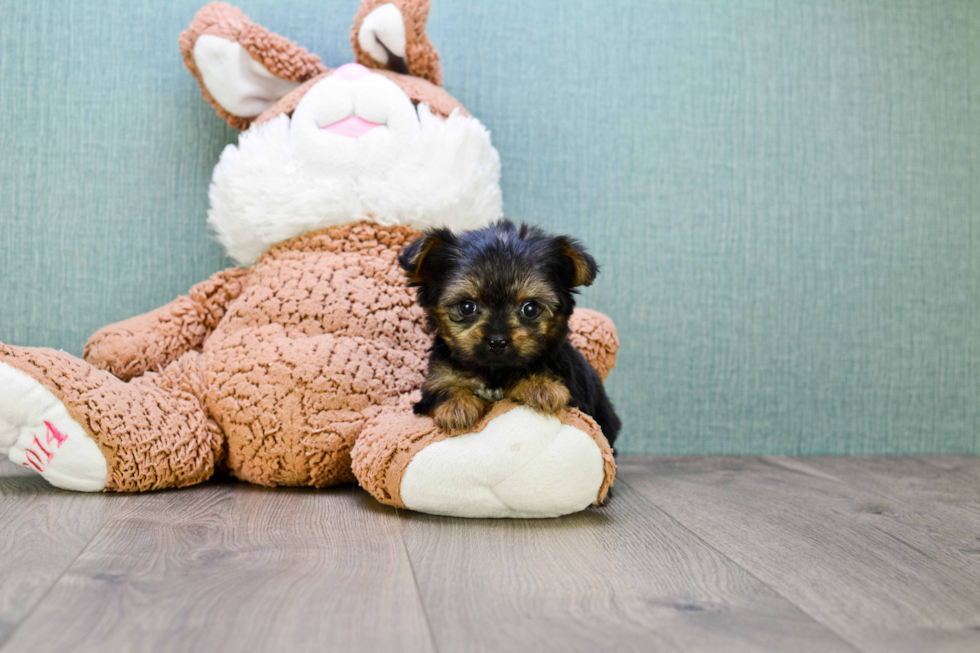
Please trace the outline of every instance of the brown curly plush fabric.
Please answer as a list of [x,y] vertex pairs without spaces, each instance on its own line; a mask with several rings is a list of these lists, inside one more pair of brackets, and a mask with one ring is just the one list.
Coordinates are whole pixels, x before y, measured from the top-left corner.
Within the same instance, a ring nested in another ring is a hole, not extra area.
[[369,68],[378,68],[385,69],[385,65],[378,62],[360,47],[358,36],[363,21],[372,11],[385,4],[391,3],[399,9],[404,23],[406,40],[406,64],[410,75],[421,78],[437,86],[442,86],[442,72],[438,53],[425,32],[426,25],[431,6],[430,0],[362,0],[351,31],[351,43],[357,62]]
[[161,372],[150,372],[129,384],[66,353],[42,348],[34,349],[13,347],[0,344],[0,360],[34,378],[63,402],[72,418],[82,426],[98,445],[106,459],[108,468],[106,491],[142,491],[190,485],[209,479],[224,455],[219,427],[203,410],[200,399],[203,395],[200,354],[192,351],[166,366]]
[[207,34],[238,42],[250,56],[277,77],[295,82],[304,82],[328,70],[317,55],[310,53],[303,47],[252,22],[240,9],[224,2],[212,2],[198,11],[190,26],[179,36],[179,46],[186,67],[199,83],[204,98],[231,127],[241,130],[245,129],[253,122],[253,118],[237,116],[228,112],[218,103],[207,89],[193,56],[194,46],[200,36]]
[[215,274],[212,278],[193,287],[188,296],[181,297],[167,305],[151,312],[101,329],[89,339],[83,354],[85,360],[123,380],[127,381],[148,371],[161,368],[192,349],[200,347],[223,317],[227,305],[241,294],[247,271],[234,268]]
[[[109,475],[106,490],[139,491],[188,485],[208,479],[221,466],[240,479],[262,485],[324,486],[353,480],[350,451],[368,420],[399,413],[410,415],[410,395],[421,387],[431,337],[424,332],[424,319],[396,261],[397,253],[419,233],[408,227],[360,222],[309,233],[272,248],[252,268],[222,271],[165,307],[98,331],[86,347],[87,362],[56,351],[0,346],[0,360],[33,377],[65,403],[70,414],[98,444],[107,460]],[[609,333],[608,319],[590,312],[576,314],[576,324],[589,325],[583,349],[591,360],[605,348],[588,340]]]
[[[224,2],[212,2],[198,11],[189,27],[180,35],[179,44],[186,68],[198,81],[204,98],[231,127],[243,131],[253,123],[260,124],[280,114],[291,115],[303,97],[314,84],[333,73],[318,57],[297,44],[254,23],[238,8]],[[218,36],[241,44],[252,58],[277,77],[302,84],[281,98],[271,107],[255,118],[232,115],[218,103],[207,89],[193,56],[195,42],[202,35]],[[434,114],[447,117],[456,109],[463,115],[470,115],[460,103],[441,87],[442,77],[438,53],[424,31],[430,7],[430,0],[406,0],[394,3],[401,10],[406,30],[407,65],[411,74],[405,76],[388,70],[362,50],[357,41],[357,33],[365,17],[373,10],[389,0],[364,0],[359,8],[352,31],[352,42],[357,62],[372,68],[398,85],[414,103],[426,103]]]
[[[354,473],[360,485],[381,503],[401,508],[406,508],[401,498],[401,483],[405,471],[415,455],[430,445],[450,437],[436,427],[431,418],[415,416],[409,409],[411,404],[407,402],[402,410],[386,414],[369,422],[358,439],[352,454]],[[602,504],[615,478],[615,464],[611,448],[594,420],[576,409],[571,409],[560,417],[561,422],[575,427],[592,437],[600,449],[604,463],[604,479],[594,504]],[[479,433],[494,419],[517,406],[512,402],[505,401],[496,403],[472,432]]]
[[601,379],[605,380],[615,365],[617,352],[620,345],[617,332],[611,319],[598,312],[585,309],[579,309],[574,312],[569,321],[570,331],[569,338],[572,343],[598,372]]

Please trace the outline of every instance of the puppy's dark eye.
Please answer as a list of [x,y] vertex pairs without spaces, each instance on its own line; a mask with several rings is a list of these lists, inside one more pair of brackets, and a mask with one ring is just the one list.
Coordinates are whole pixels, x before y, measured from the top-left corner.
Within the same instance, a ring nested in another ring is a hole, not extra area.
[[459,312],[464,316],[470,316],[475,313],[477,308],[476,303],[471,300],[465,300],[459,303],[458,308]]
[[540,312],[540,308],[538,304],[532,301],[529,301],[524,303],[521,307],[521,313],[525,318],[532,319],[538,316]]

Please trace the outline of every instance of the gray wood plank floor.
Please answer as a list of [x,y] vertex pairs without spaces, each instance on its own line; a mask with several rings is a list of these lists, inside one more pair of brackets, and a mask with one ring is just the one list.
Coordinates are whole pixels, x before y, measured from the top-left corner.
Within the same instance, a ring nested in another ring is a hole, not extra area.
[[[728,557],[855,646],[866,651],[980,651],[980,566],[957,551],[959,540],[936,528],[936,519],[889,496],[887,487],[870,492],[873,482],[863,479],[855,483],[823,471],[810,459],[754,458],[662,458],[626,461],[621,468],[621,481],[650,499]],[[894,459],[886,466],[891,474],[913,473],[915,460]],[[846,478],[860,479],[864,473],[858,465]],[[975,520],[965,527],[980,535],[980,522]],[[867,468],[875,459],[857,460]]]
[[980,458],[969,456],[878,458],[624,457],[609,505],[553,521],[461,520],[390,510],[352,486],[327,490],[264,489],[227,481],[147,495],[88,495],[58,491],[30,472],[0,461],[0,651],[615,651],[980,651]]

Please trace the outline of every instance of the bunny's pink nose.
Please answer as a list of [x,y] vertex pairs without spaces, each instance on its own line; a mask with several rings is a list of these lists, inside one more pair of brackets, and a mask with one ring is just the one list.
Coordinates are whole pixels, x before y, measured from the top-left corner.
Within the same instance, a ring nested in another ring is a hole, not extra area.
[[335,74],[341,78],[350,81],[354,81],[362,78],[370,74],[369,69],[362,65],[357,63],[349,63],[343,65],[336,69]]

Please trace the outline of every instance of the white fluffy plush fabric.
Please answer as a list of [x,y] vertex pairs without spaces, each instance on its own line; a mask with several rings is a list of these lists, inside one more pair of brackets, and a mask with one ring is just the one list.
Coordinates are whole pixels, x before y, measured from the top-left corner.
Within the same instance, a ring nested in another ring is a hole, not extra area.
[[433,514],[474,518],[545,518],[559,516],[583,510],[595,501],[604,479],[604,463],[600,449],[592,438],[575,427],[562,424],[557,418],[541,414],[524,407],[518,407],[494,419],[480,432],[455,436],[430,445],[415,455],[404,472],[400,489],[402,502],[410,509]]
[[7,455],[12,462],[39,471],[44,479],[56,487],[72,490],[89,492],[102,491],[106,485],[108,472],[106,460],[98,446],[69,414],[63,402],[34,379],[5,363],[0,364],[0,455]]
[[212,96],[225,110],[237,116],[254,117],[271,107],[281,97],[296,88],[300,84],[275,77],[267,69],[250,57],[241,44],[214,35],[201,35],[194,46],[194,59],[205,85]]
[[[282,115],[246,130],[240,137],[238,145],[227,145],[214,172],[210,193],[209,223],[230,256],[241,265],[250,265],[272,245],[313,230],[366,218],[385,225],[406,224],[422,229],[435,225],[461,230],[481,227],[501,216],[500,159],[490,140],[489,133],[477,119],[453,113],[447,120],[434,115],[425,104],[418,106],[418,123],[408,130],[380,126],[364,137],[352,140],[326,134],[307,135],[309,128],[297,129],[290,117]],[[311,140],[331,139],[314,158],[309,155]],[[375,165],[365,165],[365,158],[379,158]],[[383,139],[397,137],[395,147]],[[347,159],[358,164],[345,165]]]

